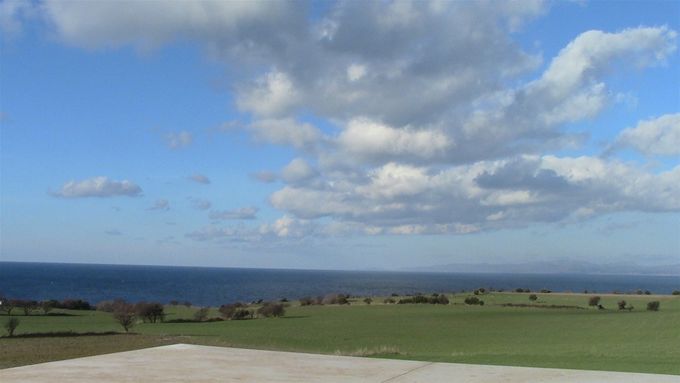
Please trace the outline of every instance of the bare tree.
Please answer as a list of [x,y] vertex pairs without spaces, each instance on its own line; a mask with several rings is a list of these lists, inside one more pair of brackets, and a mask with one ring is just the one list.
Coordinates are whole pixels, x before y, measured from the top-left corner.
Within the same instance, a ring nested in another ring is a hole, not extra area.
[[9,336],[11,337],[13,336],[16,329],[19,325],[19,319],[15,317],[10,317],[5,321],[4,326]]
[[113,315],[114,319],[123,327],[126,333],[135,325],[136,316],[135,313],[134,306],[130,304],[120,302],[114,310]]

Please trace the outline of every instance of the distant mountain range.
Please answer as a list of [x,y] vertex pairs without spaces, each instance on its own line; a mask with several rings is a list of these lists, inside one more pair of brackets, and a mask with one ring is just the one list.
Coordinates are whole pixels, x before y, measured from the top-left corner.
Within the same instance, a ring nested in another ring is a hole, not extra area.
[[600,264],[578,261],[539,261],[532,262],[509,264],[492,264],[488,263],[472,264],[456,263],[430,266],[413,268],[408,268],[408,271],[441,272],[497,273],[554,273],[558,274],[567,273],[610,274],[655,275],[676,275],[680,276],[680,264],[644,266],[633,264],[609,263],[611,264]]

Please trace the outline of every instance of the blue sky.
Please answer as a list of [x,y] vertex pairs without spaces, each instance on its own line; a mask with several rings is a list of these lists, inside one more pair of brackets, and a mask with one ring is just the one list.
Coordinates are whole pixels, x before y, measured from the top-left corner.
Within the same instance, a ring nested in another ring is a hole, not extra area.
[[395,269],[453,263],[510,263],[543,260],[573,260],[600,263],[671,264],[680,261],[680,83],[678,43],[680,4],[672,1],[580,2],[128,2],[4,1],[0,3],[1,52],[0,57],[1,260],[296,268]]

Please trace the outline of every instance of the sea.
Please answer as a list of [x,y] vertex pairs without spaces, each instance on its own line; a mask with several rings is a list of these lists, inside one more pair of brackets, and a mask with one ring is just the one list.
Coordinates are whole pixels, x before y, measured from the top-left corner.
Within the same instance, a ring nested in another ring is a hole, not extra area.
[[536,291],[547,289],[557,292],[632,292],[639,289],[664,294],[680,289],[680,276],[574,274],[458,273],[369,271],[349,271],[225,268],[158,266],[78,264],[0,262],[0,295],[8,298],[41,300],[52,299],[82,299],[92,303],[119,298],[132,302],[145,301],[167,303],[171,301],[190,302],[194,305],[212,306],[241,301],[296,299],[307,296],[317,296],[333,293],[356,295],[387,296],[392,294],[443,293],[466,291],[478,288],[513,290],[517,288],[527,288]]

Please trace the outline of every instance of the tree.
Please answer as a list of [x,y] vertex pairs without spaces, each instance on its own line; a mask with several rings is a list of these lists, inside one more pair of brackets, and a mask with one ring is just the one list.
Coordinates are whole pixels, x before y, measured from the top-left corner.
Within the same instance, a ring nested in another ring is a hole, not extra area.
[[589,306],[598,306],[600,302],[601,298],[600,296],[592,296],[594,297],[590,297],[588,303]]
[[367,297],[362,301],[368,305],[370,305],[373,301],[373,299],[369,297]]
[[119,302],[116,306],[113,312],[113,316],[116,321],[123,327],[126,333],[133,327],[134,327],[136,318],[134,306],[132,304],[121,302]]
[[617,303],[619,311],[620,310],[625,310],[626,308],[627,302],[625,300],[621,300]]
[[257,314],[260,316],[269,317],[283,317],[285,314],[285,309],[283,304],[267,302],[262,307],[257,310]]
[[49,301],[44,301],[40,303],[40,305],[44,315],[47,315],[53,308],[53,302]]
[[536,294],[532,294],[530,295],[529,296],[529,300],[533,302],[537,300],[538,298]]
[[5,321],[4,325],[4,329],[5,328],[9,336],[11,337],[13,336],[16,329],[19,325],[20,323],[19,319],[15,317],[10,317]]
[[162,322],[165,317],[164,308],[162,304],[155,302],[140,302],[135,305],[135,312],[138,318],[142,318],[143,322],[147,322],[155,323],[160,320]]
[[209,309],[208,307],[203,307],[194,313],[194,320],[201,322],[202,322],[208,319]]
[[15,304],[15,300],[13,300],[5,298],[0,298],[0,308],[1,310],[6,312],[8,316],[12,316],[11,315],[12,310],[16,307]]

